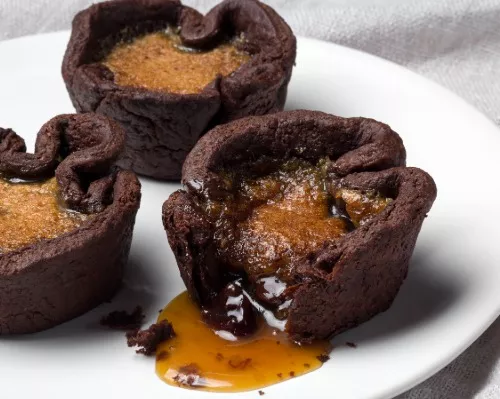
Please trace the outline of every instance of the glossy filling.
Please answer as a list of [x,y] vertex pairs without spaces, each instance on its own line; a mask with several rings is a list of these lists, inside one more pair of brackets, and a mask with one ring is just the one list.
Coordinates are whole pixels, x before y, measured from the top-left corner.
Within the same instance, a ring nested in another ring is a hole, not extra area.
[[54,238],[78,228],[89,216],[66,209],[60,201],[58,185],[55,178],[40,182],[12,182],[0,177],[0,253],[11,251],[39,241]]
[[228,76],[251,58],[248,54],[238,49],[235,41],[223,43],[213,49],[205,51],[184,47],[181,42],[180,36],[171,29],[165,31],[148,34],[137,38],[132,41],[118,44],[102,62],[114,73],[114,82],[122,86],[130,86],[181,94],[198,93],[219,76]]

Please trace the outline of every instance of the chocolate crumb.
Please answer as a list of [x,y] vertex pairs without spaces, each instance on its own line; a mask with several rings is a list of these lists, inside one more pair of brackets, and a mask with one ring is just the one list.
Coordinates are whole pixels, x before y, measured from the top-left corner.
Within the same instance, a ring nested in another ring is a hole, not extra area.
[[216,359],[219,361],[221,361],[225,358],[224,357],[221,353],[217,353],[216,355]]
[[320,354],[322,355],[317,356],[317,358],[320,362],[324,363],[328,361],[329,359],[330,361],[330,356],[329,356],[325,354]]
[[351,342],[346,342],[346,345],[352,348],[356,348],[357,346],[355,343]]
[[278,378],[282,379],[282,373],[277,373]]
[[163,311],[163,309],[160,309],[158,312],[160,315]]
[[282,343],[280,341],[276,341],[276,344],[279,345]]
[[295,372],[294,371],[290,371],[289,375],[291,376],[289,377],[293,377],[291,378],[295,377]]
[[240,360],[240,361],[232,359],[229,360],[228,363],[232,368],[239,369],[243,370],[244,369],[251,363],[252,359],[250,358],[245,358],[247,359]]
[[168,352],[165,351],[161,351],[161,352],[157,354],[156,359],[157,360],[162,360],[168,357]]
[[127,338],[127,345],[130,347],[137,346],[141,348],[135,352],[149,356],[153,355],[156,351],[158,345],[176,335],[175,334],[171,323],[166,320],[161,321],[161,322],[153,324],[148,328],[144,330],[138,330],[127,332],[126,336]]
[[304,363],[304,367],[306,368],[310,368],[310,364],[308,363]]
[[262,396],[266,393],[264,391],[260,390],[258,392],[260,396]]
[[139,328],[142,324],[145,317],[143,313],[142,307],[138,306],[130,313],[122,310],[120,311],[112,311],[107,315],[101,318],[100,323],[101,325],[117,330],[135,330]]
[[173,377],[173,380],[177,382],[179,386],[182,385],[186,385],[191,387],[195,387],[200,386],[199,382],[201,375],[198,365],[194,363],[187,364],[189,365],[180,367],[177,375]]

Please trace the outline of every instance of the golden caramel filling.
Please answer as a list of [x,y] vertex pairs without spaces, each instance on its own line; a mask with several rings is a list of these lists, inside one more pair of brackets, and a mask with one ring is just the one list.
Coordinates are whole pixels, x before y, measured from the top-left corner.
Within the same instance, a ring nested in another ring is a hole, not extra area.
[[380,195],[374,192],[363,193],[359,191],[346,189],[336,191],[335,198],[338,200],[342,200],[345,204],[345,209],[351,220],[356,227],[360,226],[369,218],[383,211],[392,199],[383,197]]
[[344,220],[331,217],[329,210],[329,196],[325,189],[321,170],[311,165],[299,165],[292,162],[284,165],[281,170],[268,176],[253,180],[244,181],[241,186],[243,196],[251,201],[263,196],[267,197],[264,203],[254,208],[247,219],[238,225],[236,233],[237,239],[230,243],[227,249],[233,265],[241,265],[248,274],[268,274],[287,267],[293,258],[318,249],[326,240],[342,236],[348,231]]
[[319,368],[326,359],[325,354],[330,352],[331,348],[329,341],[318,341],[310,345],[300,346],[289,341],[286,334],[263,323],[255,333],[249,337],[232,340],[223,339],[220,331],[215,331],[205,324],[200,314],[200,310],[190,299],[186,291],[171,301],[159,316],[158,321],[166,319],[173,324],[176,336],[174,338],[161,344],[157,350],[156,372],[159,377],[170,385],[216,392],[238,392],[261,388],[305,374]]
[[115,75],[115,83],[122,86],[131,86],[182,94],[197,93],[201,91],[219,75],[228,76],[251,58],[248,54],[237,49],[233,43],[224,43],[208,51],[200,51],[182,46],[180,36],[169,29],[164,32],[158,32],[139,37],[129,43],[120,43],[113,49],[103,62]]
[[[223,208],[220,204],[215,207],[219,213],[218,228],[215,235],[218,245],[219,253],[229,266],[254,276],[276,274],[286,279],[293,266],[293,260],[319,249],[327,242],[341,237],[374,215],[382,211],[390,200],[374,192],[365,192],[344,189],[336,191],[334,196],[327,190],[327,160],[322,160],[316,165],[295,159],[284,163],[277,171],[262,177],[244,179],[237,184],[237,192],[233,203],[225,203]],[[338,201],[342,202],[342,207],[335,206]],[[245,217],[241,218],[242,213],[246,213]]]
[[0,253],[14,250],[44,239],[51,239],[78,228],[89,216],[64,209],[61,205],[59,198],[59,189],[55,178],[41,182],[27,183],[12,183],[0,177]]

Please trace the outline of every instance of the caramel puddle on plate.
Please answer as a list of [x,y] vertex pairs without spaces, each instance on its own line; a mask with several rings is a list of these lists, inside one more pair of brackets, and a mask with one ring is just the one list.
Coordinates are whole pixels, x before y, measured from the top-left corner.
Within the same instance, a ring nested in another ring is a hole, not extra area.
[[216,392],[238,392],[258,389],[308,373],[321,367],[322,363],[317,357],[322,354],[329,353],[332,345],[327,341],[319,341],[310,345],[299,346],[289,341],[285,333],[275,330],[264,323],[255,334],[248,338],[231,341],[221,338],[203,322],[200,310],[190,299],[186,291],[172,300],[159,316],[158,321],[167,319],[173,324],[176,335],[173,339],[161,344],[157,350],[156,372],[161,379],[170,385]]

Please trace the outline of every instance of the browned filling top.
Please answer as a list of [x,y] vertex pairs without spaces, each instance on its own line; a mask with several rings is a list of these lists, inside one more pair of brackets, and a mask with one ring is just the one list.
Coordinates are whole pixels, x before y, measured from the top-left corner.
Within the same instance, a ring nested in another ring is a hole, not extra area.
[[197,93],[201,91],[219,75],[225,76],[229,75],[250,59],[250,55],[237,49],[235,41],[223,43],[213,49],[205,51],[184,47],[181,42],[180,36],[171,29],[165,31],[152,33],[137,38],[130,42],[120,43],[115,46],[103,62],[114,74],[115,83],[122,86],[131,86],[182,94]]
[[325,158],[315,165],[300,159],[293,159],[286,162],[273,172],[262,177],[228,177],[233,193],[232,197],[222,202],[216,201],[208,202],[207,210],[216,227],[214,236],[217,246],[219,258],[231,273],[242,275],[249,284],[248,288],[259,302],[274,309],[275,316],[286,319],[287,297],[287,290],[293,282],[294,268],[301,257],[318,250],[327,243],[340,238],[382,211],[391,200],[373,191],[366,192],[350,189],[338,189],[328,172],[330,161]]
[[329,196],[325,188],[321,169],[296,161],[289,161],[273,174],[255,179],[245,179],[240,182],[238,202],[256,203],[246,219],[236,225],[233,233],[235,238],[229,241],[220,240],[219,248],[224,258],[230,259],[231,266],[244,269],[249,275],[258,275],[272,273],[284,274],[294,258],[303,255],[320,247],[325,240],[343,236],[348,230],[344,219],[331,217],[329,209]]
[[52,239],[77,228],[90,216],[67,210],[62,204],[59,198],[59,189],[55,178],[40,182],[13,182],[0,178],[0,254],[17,249],[44,239]]
[[318,249],[326,242],[341,237],[383,210],[390,199],[385,198],[374,192],[364,192],[347,189],[338,190],[331,188],[327,178],[328,160],[322,160],[316,165],[297,159],[293,159],[283,164],[274,172],[268,175],[256,178],[250,177],[240,179],[234,188],[235,196],[224,204],[211,205],[211,214],[216,215],[218,228],[215,236],[220,255],[231,267],[243,270],[249,275],[255,276],[276,273],[282,276],[288,274],[294,260]]

